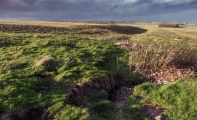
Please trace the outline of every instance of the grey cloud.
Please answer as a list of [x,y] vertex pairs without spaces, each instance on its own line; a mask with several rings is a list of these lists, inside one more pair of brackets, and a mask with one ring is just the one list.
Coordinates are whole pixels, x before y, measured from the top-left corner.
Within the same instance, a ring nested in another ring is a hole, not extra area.
[[0,5],[0,11],[8,11],[12,12],[10,11],[21,12],[31,12],[40,10],[41,7],[42,9],[42,6],[41,6],[37,4],[36,4],[38,0],[1,0]]
[[197,1],[195,0],[189,0],[191,1],[186,0],[182,0],[182,2],[177,2],[176,0],[172,1],[164,2],[153,2],[153,0],[139,0],[131,4],[126,4],[114,5],[113,10],[119,9],[125,11],[130,12],[131,16],[133,14],[135,15],[154,14],[169,12],[173,12],[182,11],[190,9],[197,9]]
[[120,17],[127,18],[135,16],[154,15],[168,13],[183,11],[193,9],[197,10],[197,0],[173,0],[166,2],[166,0],[159,0],[161,1],[155,0],[0,0],[0,18],[22,18],[42,20],[93,20],[95,19],[104,20],[112,18],[115,19]]

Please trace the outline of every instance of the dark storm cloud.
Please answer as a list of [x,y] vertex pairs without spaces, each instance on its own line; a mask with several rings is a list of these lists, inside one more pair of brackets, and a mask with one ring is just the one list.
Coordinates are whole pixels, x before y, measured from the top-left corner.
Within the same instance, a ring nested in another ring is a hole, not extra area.
[[29,12],[41,10],[39,9],[43,7],[38,4],[36,4],[38,0],[1,0],[0,5],[0,11],[8,11],[23,12]]
[[112,18],[117,19],[120,17],[124,17],[126,18],[134,16],[155,15],[159,14],[168,13],[178,12],[193,9],[197,10],[197,0],[0,0],[0,18],[10,18],[14,19],[17,18],[25,18],[39,20],[93,20],[95,19],[100,20],[104,20]]
[[188,10],[191,9],[197,9],[197,1],[195,0],[169,0],[171,1],[163,0],[136,0],[138,1],[128,3],[126,4],[120,4],[114,5],[113,10],[116,11],[118,10],[123,12],[120,13],[124,13],[126,15],[151,15],[163,13],[171,13],[175,12]]

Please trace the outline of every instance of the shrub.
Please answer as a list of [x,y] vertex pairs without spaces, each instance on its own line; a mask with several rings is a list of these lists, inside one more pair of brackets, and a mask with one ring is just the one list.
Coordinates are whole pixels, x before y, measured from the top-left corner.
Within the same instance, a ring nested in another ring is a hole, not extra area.
[[113,20],[111,20],[107,23],[112,24],[114,24],[117,23]]
[[195,44],[191,44],[186,42],[178,43],[169,43],[165,41],[164,41],[156,43],[152,42],[151,42],[144,44],[138,49],[136,51],[132,51],[130,54],[129,63],[130,66],[134,66],[135,67],[135,71],[138,72],[142,73],[146,71],[147,70],[152,70],[158,68],[172,65],[176,66],[180,66],[184,65],[188,66],[192,66],[196,67],[197,65],[197,57],[195,53],[197,52],[197,47],[196,49]]
[[180,26],[178,24],[166,23],[161,23],[157,26],[162,27],[174,28],[178,28]]

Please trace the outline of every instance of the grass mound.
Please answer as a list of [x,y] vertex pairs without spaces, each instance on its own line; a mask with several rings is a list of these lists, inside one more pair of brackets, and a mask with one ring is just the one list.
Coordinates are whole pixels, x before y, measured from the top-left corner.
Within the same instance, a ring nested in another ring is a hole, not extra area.
[[[15,33],[31,33],[50,34],[56,34],[70,36],[79,36],[83,38],[94,39],[105,41],[112,41],[123,40],[127,39],[128,40],[131,35],[135,34],[139,34],[147,32],[147,30],[141,28],[129,26],[113,25],[87,25],[76,25],[72,24],[64,26],[64,24],[61,26],[55,27],[57,26],[51,26],[46,24],[43,26],[38,24],[36,25],[24,25],[18,24],[20,25],[14,24],[0,24],[0,32]],[[49,43],[50,45],[50,41],[49,39]]]
[[141,96],[149,99],[158,104],[162,105],[165,109],[164,113],[167,118],[165,119],[170,120],[174,120],[178,119],[185,120],[195,120],[197,117],[197,109],[196,105],[197,103],[197,99],[196,95],[195,95],[197,91],[196,89],[197,85],[196,78],[194,79],[195,78],[187,80],[185,79],[181,79],[172,84],[168,85],[158,86],[154,84],[149,83],[145,83],[134,88],[134,95],[139,96]]
[[146,29],[142,29],[137,27],[128,26],[110,25],[76,25],[64,27],[45,26],[35,25],[17,25],[11,24],[13,25],[5,24],[0,24],[0,31],[3,32],[21,33],[45,33],[66,34],[73,34],[90,35],[94,34],[94,35],[98,34],[98,35],[114,33],[121,34],[139,34],[143,33],[147,31]]

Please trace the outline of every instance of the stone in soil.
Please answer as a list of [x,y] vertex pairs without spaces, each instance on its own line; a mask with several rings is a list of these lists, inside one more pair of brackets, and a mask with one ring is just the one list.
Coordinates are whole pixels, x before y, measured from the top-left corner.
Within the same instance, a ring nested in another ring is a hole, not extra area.
[[158,84],[168,84],[173,82],[177,79],[187,77],[191,75],[193,76],[197,75],[194,69],[195,68],[186,67],[178,68],[174,66],[170,66],[166,68],[161,68],[153,70],[149,73],[147,73],[146,77],[147,75],[147,79],[148,77],[151,81],[152,82]]
[[155,120],[163,120],[163,119],[162,115],[159,115],[155,117]]
[[118,102],[113,102],[114,107],[119,109],[122,108],[129,106],[128,102],[126,101],[122,101]]
[[130,87],[121,86],[119,89],[114,91],[111,96],[111,100],[115,102],[125,101],[127,97],[133,93],[133,89],[134,88]]

